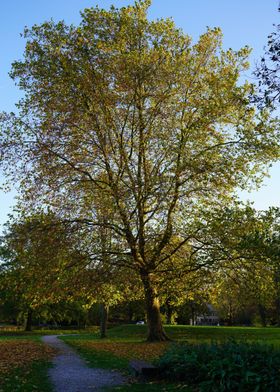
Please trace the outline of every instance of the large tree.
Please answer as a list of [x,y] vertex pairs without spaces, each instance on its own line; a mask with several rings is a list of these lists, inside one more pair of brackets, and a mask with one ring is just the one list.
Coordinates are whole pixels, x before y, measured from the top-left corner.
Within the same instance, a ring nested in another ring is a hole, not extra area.
[[[279,136],[269,119],[256,112],[249,102],[252,85],[239,83],[239,75],[247,66],[248,47],[238,51],[222,50],[222,34],[218,28],[207,30],[195,45],[170,19],[153,21],[147,20],[147,11],[150,1],[146,0],[121,9],[111,7],[109,11],[97,8],[86,9],[81,15],[82,19],[79,26],[68,26],[63,22],[47,22],[25,30],[26,46],[23,60],[14,63],[11,75],[26,94],[18,105],[18,115],[2,114],[1,154],[5,173],[20,182],[24,203],[34,205],[48,205],[55,209],[66,219],[79,221],[94,231],[98,227],[108,228],[112,234],[110,249],[96,251],[110,256],[107,263],[135,271],[141,280],[145,292],[149,340],[166,340],[161,322],[158,295],[159,275],[168,271],[165,266],[187,243],[191,247],[198,237],[202,210],[229,200],[235,187],[245,187],[250,179],[258,179],[257,173],[279,156],[278,146]],[[99,215],[109,205],[112,212],[104,218]],[[103,208],[96,209],[96,197],[99,203]]]

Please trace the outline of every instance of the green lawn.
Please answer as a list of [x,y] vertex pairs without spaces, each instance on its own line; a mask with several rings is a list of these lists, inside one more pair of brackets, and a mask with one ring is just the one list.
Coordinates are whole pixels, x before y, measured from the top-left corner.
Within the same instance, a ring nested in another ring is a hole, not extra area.
[[[169,343],[165,345],[159,344],[150,344],[145,342],[147,329],[145,325],[123,325],[108,329],[108,338],[100,340],[97,328],[79,331],[75,330],[42,330],[26,333],[22,331],[0,331],[0,342],[23,339],[38,342],[43,334],[65,334],[69,336],[62,336],[63,340],[74,347],[86,360],[89,366],[110,369],[116,369],[129,375],[128,366],[130,357],[140,358],[150,352],[155,355],[155,361],[161,351],[168,347]],[[202,327],[180,326],[165,326],[166,331],[173,341],[196,343],[216,341],[221,342],[231,339],[238,341],[258,342],[264,344],[273,345],[280,348],[280,328],[226,327]],[[48,362],[38,361],[23,368],[14,369],[3,378],[0,392],[34,392],[38,391],[45,392],[52,392],[47,377]],[[131,392],[145,391],[150,392],[165,391],[169,392],[178,391],[191,392],[190,388],[182,384],[146,383],[135,381],[125,386],[106,389],[106,391]]]
[[[107,339],[99,339],[98,333],[92,334],[84,334],[80,336],[72,336],[62,337],[63,340],[74,347],[87,361],[90,366],[117,369],[127,373],[129,360],[124,355],[123,347],[141,347],[143,344],[143,352],[145,353],[149,344],[145,342],[147,330],[145,325],[123,325],[108,330]],[[280,328],[229,327],[209,327],[175,326],[166,326],[165,329],[173,341],[195,343],[210,342],[222,342],[232,338],[236,341],[258,342],[275,346],[280,348]],[[132,392],[145,391],[149,392],[164,391],[170,392],[175,391],[183,391],[190,392],[191,390],[188,386],[180,384],[148,383],[145,384],[136,382],[125,386],[107,389],[105,391]],[[104,345],[108,349],[108,345],[115,349],[112,352],[104,351]],[[154,345],[151,349],[154,350]],[[118,352],[118,345],[120,348]]]
[[[257,327],[223,327],[191,326],[178,325],[174,326],[165,326],[165,330],[170,338],[175,341],[187,341],[191,343],[218,341],[223,341],[232,338],[239,341],[256,341],[271,344],[280,345],[280,328],[270,327],[265,328]],[[147,327],[144,325],[121,325],[108,330],[107,338],[103,341],[110,342],[141,342],[145,340],[147,332]],[[84,331],[82,336],[79,336],[79,340],[100,340],[99,337],[98,331],[94,333],[87,333]],[[76,340],[78,336],[66,336],[67,341]]]

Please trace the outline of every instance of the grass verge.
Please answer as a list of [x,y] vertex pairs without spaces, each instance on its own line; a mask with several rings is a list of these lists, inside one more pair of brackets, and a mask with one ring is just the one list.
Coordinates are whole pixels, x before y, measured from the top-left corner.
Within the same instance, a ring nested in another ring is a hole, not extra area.
[[27,366],[15,368],[13,370],[1,377],[0,384],[0,392],[52,392],[53,388],[47,375],[48,369],[51,367],[50,362],[40,360],[32,363]]

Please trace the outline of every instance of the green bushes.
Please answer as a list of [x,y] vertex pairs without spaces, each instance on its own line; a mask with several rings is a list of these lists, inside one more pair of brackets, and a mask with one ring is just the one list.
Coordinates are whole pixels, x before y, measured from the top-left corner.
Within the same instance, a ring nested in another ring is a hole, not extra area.
[[200,392],[221,392],[225,391],[238,392],[276,392],[280,391],[280,352],[271,347],[257,344],[250,344],[231,342],[221,344],[175,345],[170,348],[158,362],[161,377],[169,380],[186,382],[186,384],[196,386]]

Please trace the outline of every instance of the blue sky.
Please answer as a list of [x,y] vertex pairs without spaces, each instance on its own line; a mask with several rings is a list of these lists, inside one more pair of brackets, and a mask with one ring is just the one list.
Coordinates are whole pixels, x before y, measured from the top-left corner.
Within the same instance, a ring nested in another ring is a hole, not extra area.
[[[205,30],[207,26],[213,27],[217,26],[221,27],[224,35],[224,47],[238,49],[246,44],[253,48],[251,58],[252,70],[263,52],[263,48],[267,40],[267,36],[273,29],[273,23],[279,23],[278,0],[153,0],[149,13],[150,18],[167,17],[171,16],[177,25],[196,40]],[[78,24],[80,19],[79,10],[97,5],[106,8],[113,4],[119,7],[134,3],[133,1],[125,0],[97,0],[93,1],[87,0],[1,0],[0,45],[1,49],[0,60],[0,110],[10,111],[14,110],[14,105],[21,95],[8,76],[11,63],[22,56],[24,49],[24,41],[20,34],[25,26],[41,23],[52,18],[56,21],[63,19],[68,23]],[[280,206],[280,164],[274,164],[270,172],[271,177],[265,180],[264,186],[257,192],[243,193],[241,198],[253,200],[257,208],[264,209],[272,205]],[[9,194],[0,191],[0,224],[7,220],[7,215],[13,203],[14,191]],[[253,78],[249,70],[246,75],[248,79]]]

